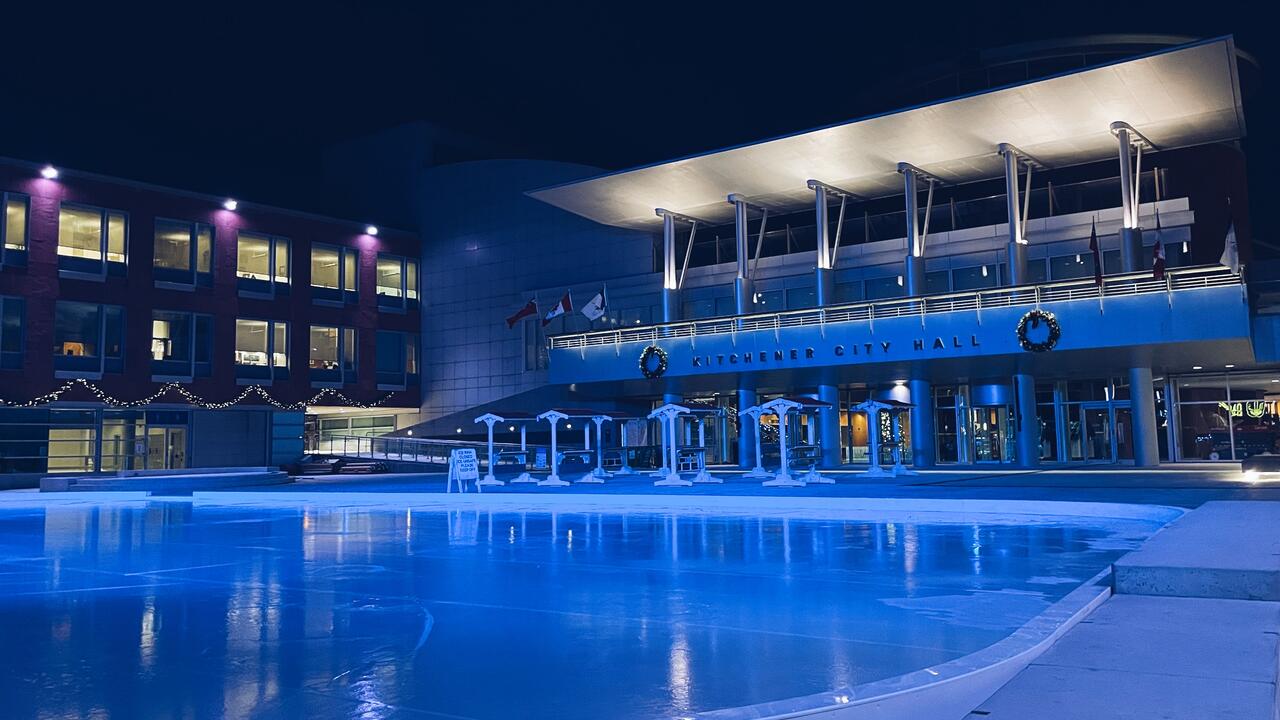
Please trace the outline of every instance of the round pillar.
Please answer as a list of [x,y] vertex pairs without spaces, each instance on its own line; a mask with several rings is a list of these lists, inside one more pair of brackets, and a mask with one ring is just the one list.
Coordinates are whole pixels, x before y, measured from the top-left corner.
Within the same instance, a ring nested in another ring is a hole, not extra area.
[[1129,369],[1129,379],[1135,467],[1154,467],[1160,465],[1157,420],[1154,396],[1152,370],[1148,366]]
[[1015,434],[1016,464],[1021,467],[1035,467],[1039,465],[1040,453],[1040,426],[1037,413],[1034,377],[1028,374],[1020,373],[1013,376],[1014,382],[1016,421]]
[[931,383],[924,379],[911,379],[908,384],[910,401],[913,405],[909,412],[911,452],[911,462],[914,467],[923,468],[936,466],[935,431],[935,421]]

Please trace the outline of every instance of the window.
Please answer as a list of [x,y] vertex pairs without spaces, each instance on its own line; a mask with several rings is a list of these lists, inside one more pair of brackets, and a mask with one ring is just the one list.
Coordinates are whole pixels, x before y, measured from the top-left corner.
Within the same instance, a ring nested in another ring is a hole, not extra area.
[[21,298],[3,297],[0,301],[0,368],[13,369],[21,369],[23,362],[25,301]]
[[59,210],[58,241],[59,270],[76,274],[104,276],[108,274],[124,275],[125,269],[127,238],[127,216],[121,212],[84,206],[64,205]]
[[212,260],[214,229],[210,225],[162,219],[157,219],[155,223],[154,273],[157,283],[171,284],[212,286]]
[[239,232],[237,239],[237,275],[239,288],[244,293],[269,295],[288,292],[290,279],[290,244],[287,238],[244,232]]
[[415,308],[418,304],[418,270],[416,261],[397,256],[379,254],[377,264],[377,288],[378,304],[380,308],[396,309]]
[[55,356],[55,370],[59,377],[79,377],[100,375],[104,372],[119,372],[123,370],[124,310],[118,306],[75,302],[57,301],[55,308],[53,352]]
[[5,214],[4,221],[0,226],[0,265],[26,265],[29,209],[29,199],[26,195],[15,193],[1,193],[0,199],[3,203]]
[[151,361],[153,376],[168,378],[187,378],[210,375],[212,362],[212,317],[208,315],[156,310],[152,314]]
[[804,309],[816,307],[816,291],[814,287],[808,287],[790,288],[785,291],[785,296],[786,308],[790,310],[797,309]]
[[956,291],[967,291],[995,287],[997,282],[997,269],[989,264],[975,267],[959,268],[952,271],[954,287]]
[[311,250],[311,283],[313,300],[323,304],[332,303],[355,303],[357,299],[357,285],[358,249],[316,245]]
[[309,364],[312,383],[327,384],[355,383],[357,378],[356,353],[357,349],[355,329],[330,326],[310,326],[310,349]]
[[378,331],[376,341],[376,372],[378,386],[383,389],[398,389],[417,382],[418,378],[418,335],[392,331]]
[[905,294],[905,288],[897,276],[873,278],[865,280],[865,292],[867,300],[874,300],[901,297]]
[[286,322],[278,321],[236,319],[235,358],[237,377],[241,379],[267,380],[274,379],[283,379],[288,377],[288,327]]

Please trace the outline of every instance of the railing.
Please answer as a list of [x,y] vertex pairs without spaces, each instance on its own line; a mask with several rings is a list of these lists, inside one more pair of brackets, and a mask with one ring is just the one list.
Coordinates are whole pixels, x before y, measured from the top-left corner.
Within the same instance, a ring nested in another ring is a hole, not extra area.
[[1192,289],[1237,285],[1244,279],[1226,267],[1214,265],[1168,270],[1164,279],[1154,279],[1150,271],[1105,277],[1101,287],[1091,278],[1052,282],[1040,285],[993,288],[964,292],[835,305],[821,308],[722,317],[554,336],[547,339],[550,349],[567,349],[727,334],[903,317],[919,317],[949,312],[1020,306],[1034,306],[1044,303],[1173,292]]
[[[460,448],[471,448],[477,450],[477,456],[483,461],[487,455],[487,442],[458,441],[392,436],[357,436],[335,435],[322,442],[325,447],[322,451],[329,454],[355,458],[365,458],[375,460],[393,460],[444,465],[448,464],[451,451]],[[494,442],[495,450],[518,448],[518,444]]]

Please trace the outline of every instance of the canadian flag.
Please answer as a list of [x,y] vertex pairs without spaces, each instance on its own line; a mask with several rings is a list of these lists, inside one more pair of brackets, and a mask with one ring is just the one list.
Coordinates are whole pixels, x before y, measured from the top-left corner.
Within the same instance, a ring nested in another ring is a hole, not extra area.
[[572,306],[571,293],[567,290],[563,297],[547,312],[542,321],[542,326],[545,327],[555,318],[572,311]]
[[537,315],[538,313],[536,298],[529,300],[523,307],[512,315],[506,318],[506,322],[508,329],[512,329],[519,321],[527,317]]
[[1156,211],[1156,229],[1155,227],[1156,238],[1153,250],[1153,279],[1160,280],[1165,277],[1166,265],[1166,256],[1162,240],[1162,233],[1158,208]]

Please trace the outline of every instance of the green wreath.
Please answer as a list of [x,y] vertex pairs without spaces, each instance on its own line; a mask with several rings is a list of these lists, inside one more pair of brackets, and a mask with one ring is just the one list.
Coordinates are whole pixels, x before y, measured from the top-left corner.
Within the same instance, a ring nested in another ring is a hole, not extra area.
[[[1052,350],[1056,345],[1061,336],[1061,328],[1053,313],[1035,308],[1023,315],[1017,325],[1016,332],[1019,343],[1025,351],[1034,352],[1044,352]],[[1037,328],[1042,322],[1048,326],[1048,335],[1045,340],[1037,342],[1031,341],[1028,336],[1028,328]]]
[[[667,354],[662,348],[652,345],[644,348],[639,357],[639,369],[646,379],[653,379],[659,377],[665,373],[669,365],[669,359]],[[657,359],[657,365],[650,368],[650,364],[655,355]]]

